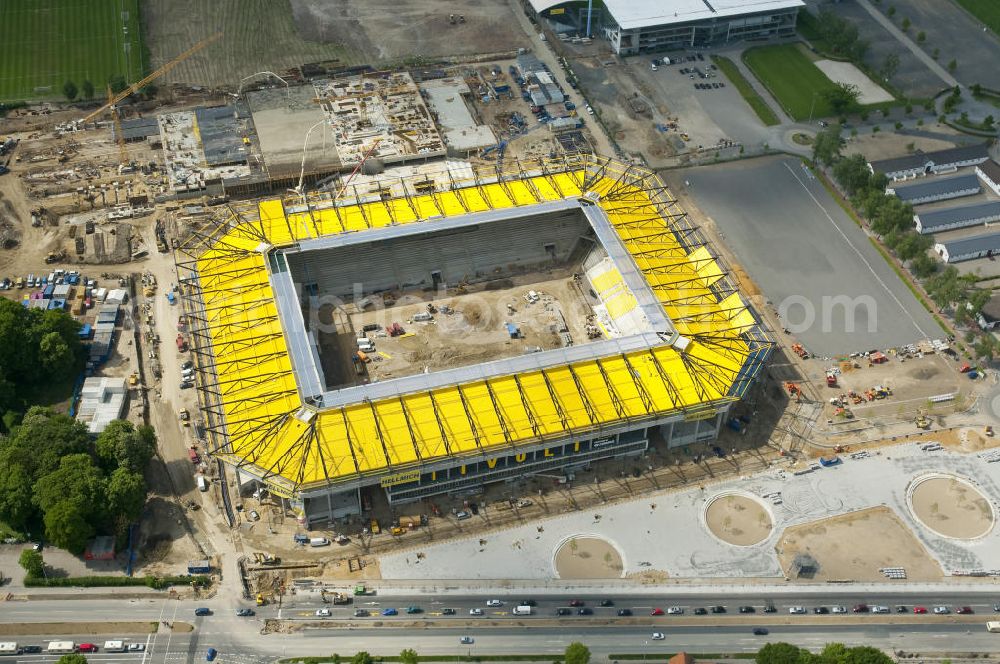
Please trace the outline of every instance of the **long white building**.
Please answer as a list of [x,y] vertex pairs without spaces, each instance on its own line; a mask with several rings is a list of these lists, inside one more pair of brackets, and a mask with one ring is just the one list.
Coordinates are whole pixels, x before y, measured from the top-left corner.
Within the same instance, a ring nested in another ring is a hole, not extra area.
[[[740,40],[794,36],[798,10],[806,4],[801,0],[605,0],[593,3],[591,19],[591,34],[604,36],[611,44],[614,51],[622,56],[673,49],[694,48]],[[536,15],[586,30],[588,2],[557,0],[525,0]]]

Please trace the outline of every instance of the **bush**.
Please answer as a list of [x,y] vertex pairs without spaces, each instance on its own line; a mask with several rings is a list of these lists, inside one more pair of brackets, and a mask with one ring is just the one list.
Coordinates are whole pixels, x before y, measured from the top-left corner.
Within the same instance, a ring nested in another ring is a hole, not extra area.
[[109,576],[85,576],[81,577],[49,578],[26,577],[23,584],[27,587],[129,587],[144,586],[159,590],[172,586],[187,585],[195,585],[202,588],[210,584],[210,580],[207,576],[131,577]]

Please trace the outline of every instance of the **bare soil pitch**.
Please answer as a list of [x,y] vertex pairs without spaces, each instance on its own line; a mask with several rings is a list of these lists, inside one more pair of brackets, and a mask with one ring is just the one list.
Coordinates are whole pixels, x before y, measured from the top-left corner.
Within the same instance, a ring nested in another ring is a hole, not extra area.
[[787,575],[791,571],[796,554],[803,553],[811,555],[818,562],[818,571],[810,580],[824,581],[833,580],[877,581],[886,579],[879,569],[887,567],[903,567],[910,581],[940,580],[943,576],[939,565],[893,511],[886,507],[876,507],[788,528],[776,546],[780,564]]
[[732,494],[715,498],[709,505],[706,511],[706,522],[713,535],[730,544],[745,546],[756,544],[766,539],[771,533],[773,526],[770,515],[761,503],[746,496]]
[[620,554],[610,543],[605,540],[593,537],[574,537],[563,543],[555,554],[555,565],[557,574],[560,579],[589,579],[620,578],[622,574],[623,564]]
[[911,496],[911,507],[916,518],[933,531],[946,537],[961,539],[972,539],[986,534],[993,527],[994,515],[988,501],[979,491],[966,482],[953,478],[940,477],[922,481],[913,490]]

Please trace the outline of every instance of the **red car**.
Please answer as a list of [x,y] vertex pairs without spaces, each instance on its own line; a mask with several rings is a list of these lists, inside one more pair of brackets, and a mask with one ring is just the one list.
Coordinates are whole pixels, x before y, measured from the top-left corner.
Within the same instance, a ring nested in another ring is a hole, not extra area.
[[864,604],[857,604],[852,608],[852,612],[857,613],[868,613],[869,609],[868,605]]
[[584,601],[578,599],[574,599],[569,602],[569,606],[574,607],[580,607],[584,606]]
[[98,646],[94,644],[90,643],[82,643],[77,646],[77,652],[98,652]]
[[655,608],[651,611],[650,615],[655,616],[661,616],[665,615],[664,609],[660,608]]
[[922,606],[915,606],[913,610],[914,615],[915,614],[927,614],[928,612],[927,608]]
[[974,612],[972,608],[968,606],[964,606],[956,609],[956,614],[973,614]]

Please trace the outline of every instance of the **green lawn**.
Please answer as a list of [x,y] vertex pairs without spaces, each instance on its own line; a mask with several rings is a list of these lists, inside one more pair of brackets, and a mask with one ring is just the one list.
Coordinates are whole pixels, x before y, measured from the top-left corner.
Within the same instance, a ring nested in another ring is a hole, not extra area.
[[130,83],[140,79],[144,68],[138,5],[140,0],[0,0],[0,101],[63,98],[63,84],[70,79],[80,88],[83,80],[90,80],[95,86],[97,97],[103,96],[109,78],[123,74]]
[[766,126],[772,126],[780,124],[780,120],[772,109],[759,94],[755,91],[736,65],[726,57],[715,55],[711,55],[712,60],[737,90]]
[[995,0],[956,0],[956,2],[988,27],[996,34],[1000,35],[1000,4]]
[[744,61],[791,117],[799,121],[808,120],[811,114],[813,119],[831,116],[833,112],[823,95],[825,91],[835,88],[835,84],[820,71],[806,55],[799,44],[787,44],[753,48],[745,52],[743,56]]

